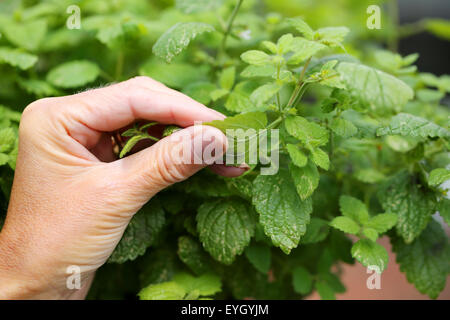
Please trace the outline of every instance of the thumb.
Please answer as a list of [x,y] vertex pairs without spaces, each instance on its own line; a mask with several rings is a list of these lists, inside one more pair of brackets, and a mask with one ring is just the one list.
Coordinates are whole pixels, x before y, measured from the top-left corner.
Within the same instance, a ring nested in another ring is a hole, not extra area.
[[207,166],[222,160],[228,146],[227,139],[225,135],[219,130],[213,127],[207,126],[196,125],[179,131],[165,138],[148,148],[140,152],[119,161],[125,176],[122,181],[126,180],[128,186],[132,185],[134,190],[147,198],[152,196],[163,189],[175,183],[185,180],[203,168]]

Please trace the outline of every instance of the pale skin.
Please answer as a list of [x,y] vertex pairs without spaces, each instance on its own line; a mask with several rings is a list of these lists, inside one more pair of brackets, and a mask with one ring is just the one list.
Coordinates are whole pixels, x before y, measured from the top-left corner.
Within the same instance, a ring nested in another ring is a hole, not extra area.
[[[179,125],[195,139],[193,125],[195,121],[208,121],[224,119],[223,115],[158,82],[146,77],[138,77],[124,82],[70,96],[38,100],[27,107],[23,114],[19,131],[19,151],[12,192],[6,220],[0,235],[0,299],[82,299],[86,296],[97,269],[105,263],[115,248],[133,215],[158,192],[171,185],[186,179],[208,165],[206,164],[177,164],[169,151],[178,143],[166,138],[152,146],[120,160],[115,157],[109,133],[116,131],[138,120],[156,121],[160,123]],[[69,290],[66,285],[67,268],[72,265],[80,266],[81,272],[81,290]],[[221,150],[226,150],[227,144],[226,138],[217,128],[202,126],[202,132],[213,138],[210,142]],[[245,168],[212,165],[211,169],[220,175],[234,177],[243,173]],[[217,152],[217,159],[223,156]]]

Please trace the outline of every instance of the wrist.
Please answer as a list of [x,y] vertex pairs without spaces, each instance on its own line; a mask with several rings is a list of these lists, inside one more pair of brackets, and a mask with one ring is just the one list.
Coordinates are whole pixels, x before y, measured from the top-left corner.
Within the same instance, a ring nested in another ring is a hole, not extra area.
[[72,274],[65,274],[65,271],[58,272],[50,270],[43,270],[46,264],[37,262],[34,263],[30,257],[38,257],[38,254],[28,254],[24,252],[25,247],[15,244],[14,240],[8,238],[3,230],[0,234],[0,300],[48,299],[84,299],[89,289],[94,277],[94,271],[87,274],[80,275],[80,286],[74,288],[67,286],[67,278]]
[[6,238],[4,230],[0,234],[0,299],[32,299],[36,293],[42,291],[41,284],[39,284],[38,278],[26,272],[23,266],[23,262],[19,263],[21,259],[19,252],[14,244]]

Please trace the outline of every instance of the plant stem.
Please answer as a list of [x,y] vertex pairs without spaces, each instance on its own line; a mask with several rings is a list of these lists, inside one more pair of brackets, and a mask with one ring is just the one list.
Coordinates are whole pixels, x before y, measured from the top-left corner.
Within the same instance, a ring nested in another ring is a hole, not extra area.
[[[280,100],[280,96],[279,92],[277,92],[276,97],[277,101],[278,109],[281,115],[282,112],[282,109]],[[278,82],[280,80],[279,76],[280,78],[280,66],[277,66],[277,80]]]
[[112,82],[114,82],[114,78],[110,75],[104,71],[102,70],[100,70],[100,77],[101,77],[107,81]]
[[425,31],[426,27],[426,20],[421,20],[413,23],[405,24],[404,24],[398,27],[398,37],[401,38],[408,37],[422,32]]
[[303,68],[299,79],[298,86],[300,86],[301,85],[305,75],[307,69],[311,61],[312,57],[310,57],[306,62]]
[[331,165],[331,161],[334,153],[334,133],[331,129],[330,132],[330,146],[329,153],[330,163]]
[[243,0],[239,0],[234,9],[227,24],[227,25],[218,55],[222,55],[225,53],[227,40],[232,30],[232,27],[235,19],[238,13],[243,2]]
[[124,62],[124,54],[122,50],[120,50],[118,54],[117,63],[116,62],[115,78],[118,82],[119,81],[122,75]]
[[270,124],[269,125],[266,129],[272,129],[276,127],[277,125],[283,121],[283,118],[281,117],[279,117]]
[[116,154],[120,154],[120,151],[121,153],[123,147],[122,142],[122,140],[120,134],[117,132],[115,132],[112,136],[114,141],[118,148],[118,153]]
[[398,4],[397,0],[389,0],[388,3],[388,9],[390,17],[391,22],[393,27],[391,31],[390,35],[388,39],[388,46],[390,50],[394,52],[398,52],[398,35],[399,21]]
[[311,56],[306,62],[304,66],[295,89],[289,100],[288,105],[287,103],[287,108],[291,108],[299,95],[300,92],[304,85],[303,81],[306,73],[306,69],[307,69],[312,58]]

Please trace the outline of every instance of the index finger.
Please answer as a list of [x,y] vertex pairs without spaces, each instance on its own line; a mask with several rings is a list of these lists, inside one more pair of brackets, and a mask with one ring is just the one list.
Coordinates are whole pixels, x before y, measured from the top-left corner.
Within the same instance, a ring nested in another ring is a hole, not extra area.
[[158,82],[147,77],[137,77],[123,82],[103,88],[91,90],[72,96],[83,103],[77,110],[72,109],[83,123],[93,129],[107,132],[119,129],[137,120],[151,120],[166,124],[176,124],[183,127],[193,125],[195,121],[209,121],[226,118],[222,114],[203,105],[185,95],[170,89]]
[[122,128],[138,120],[156,121],[163,124],[174,124],[184,127],[193,125],[195,121],[203,122],[224,119],[224,115],[203,105],[183,94],[168,88],[162,84],[148,77],[137,77],[132,79],[106,87],[84,92],[71,96],[70,104],[65,101],[66,97],[59,98],[68,120],[65,126],[70,136],[89,149],[97,145],[102,132],[112,132]]

